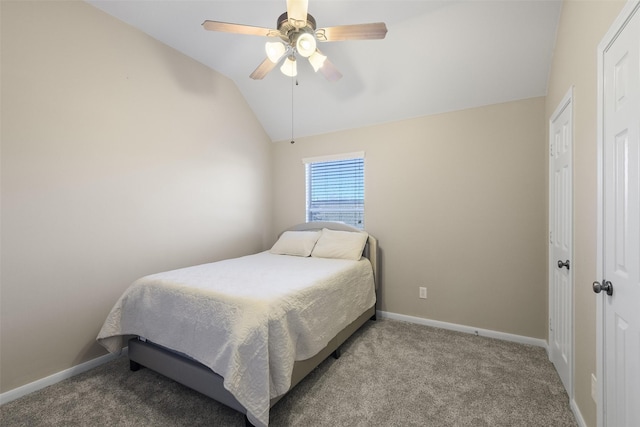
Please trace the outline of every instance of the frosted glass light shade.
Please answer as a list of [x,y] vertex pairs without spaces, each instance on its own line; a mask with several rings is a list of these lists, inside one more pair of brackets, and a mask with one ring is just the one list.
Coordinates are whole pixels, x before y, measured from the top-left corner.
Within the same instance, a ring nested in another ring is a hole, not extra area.
[[293,77],[297,75],[297,66],[296,61],[294,56],[289,56],[284,62],[280,69],[282,73],[290,77]]
[[277,63],[284,53],[285,53],[286,49],[285,45],[281,42],[267,42],[265,46],[265,50],[268,58],[272,63]]
[[322,54],[317,50],[308,58],[308,59],[314,70],[316,72],[323,66],[324,62],[327,58],[326,56]]
[[304,57],[310,57],[316,50],[316,40],[314,36],[310,33],[304,32],[297,37],[296,44],[296,49],[299,54]]

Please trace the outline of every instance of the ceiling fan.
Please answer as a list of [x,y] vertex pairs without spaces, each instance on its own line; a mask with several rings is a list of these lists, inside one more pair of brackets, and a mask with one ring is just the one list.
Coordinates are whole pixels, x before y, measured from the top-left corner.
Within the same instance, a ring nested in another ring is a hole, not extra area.
[[287,11],[279,16],[277,23],[277,29],[272,29],[261,27],[207,20],[202,25],[205,30],[279,38],[280,40],[266,43],[267,58],[249,75],[253,79],[262,79],[282,61],[281,71],[286,75],[292,77],[298,74],[296,61],[298,57],[307,58],[315,72],[319,71],[330,81],[337,81],[343,76],[340,72],[317,47],[317,42],[328,42],[350,40],[383,39],[388,31],[384,22],[346,25],[322,28],[317,28],[315,18],[307,13],[308,7],[308,0],[287,0]]

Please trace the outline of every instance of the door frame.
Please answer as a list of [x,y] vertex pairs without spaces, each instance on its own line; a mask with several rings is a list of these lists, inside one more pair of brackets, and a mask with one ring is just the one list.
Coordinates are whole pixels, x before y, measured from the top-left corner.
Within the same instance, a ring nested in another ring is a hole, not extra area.
[[[574,318],[574,276],[575,266],[573,258],[574,238],[573,187],[574,114],[574,86],[572,85],[556,108],[549,120],[549,125],[548,146],[550,149],[553,139],[552,124],[567,108],[571,107],[571,144],[570,159],[571,183],[570,194],[571,216],[570,220],[571,238],[571,264],[570,280],[571,294],[570,298],[571,304],[569,318],[571,323],[570,328],[570,340],[571,354],[569,362],[569,389],[566,390],[570,401],[574,399],[574,376],[575,358],[574,327],[575,323]],[[552,333],[551,329],[552,321],[552,312],[554,307],[553,294],[552,289],[554,268],[557,268],[553,253],[551,242],[551,237],[553,220],[552,203],[555,198],[555,188],[553,184],[553,177],[554,171],[551,166],[552,158],[549,152],[548,180],[549,190],[548,206],[549,210],[548,215],[548,239],[547,241],[548,253],[548,355],[551,360],[551,341]]]
[[[604,57],[609,48],[634,14],[640,12],[640,0],[628,0],[620,13],[614,21],[598,46],[597,51],[597,200],[596,253],[596,276],[595,280],[599,281],[603,280],[604,270],[604,154],[604,82],[605,75],[604,64]],[[605,376],[604,361],[604,314],[606,298],[596,298],[596,364],[597,386],[597,427],[603,427],[605,422],[604,415]]]

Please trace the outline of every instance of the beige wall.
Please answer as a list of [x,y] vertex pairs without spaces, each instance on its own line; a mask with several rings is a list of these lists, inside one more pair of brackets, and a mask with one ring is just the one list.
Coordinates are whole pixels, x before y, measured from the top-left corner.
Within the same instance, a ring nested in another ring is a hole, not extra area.
[[[305,219],[304,157],[365,150],[365,228],[379,239],[382,250],[382,285],[379,310],[543,339],[547,337],[546,229],[547,225],[546,142],[543,97],[521,101],[420,118],[308,138],[297,138],[293,145],[285,141],[277,143],[274,150],[274,229],[278,230]],[[428,300],[418,299],[418,286],[428,287]]]
[[591,396],[591,374],[596,372],[596,297],[591,288],[591,283],[601,278],[596,277],[597,154],[597,47],[625,3],[618,1],[567,1],[563,4],[546,101],[546,116],[548,120],[570,87],[574,86],[574,254],[572,262],[574,271],[575,343],[575,401],[587,425],[596,426],[596,405]]
[[140,275],[262,250],[270,239],[271,211],[270,141],[233,82],[83,2],[2,2],[2,6],[2,119],[1,362],[1,391],[6,391],[104,354],[94,340],[108,311],[127,285]]

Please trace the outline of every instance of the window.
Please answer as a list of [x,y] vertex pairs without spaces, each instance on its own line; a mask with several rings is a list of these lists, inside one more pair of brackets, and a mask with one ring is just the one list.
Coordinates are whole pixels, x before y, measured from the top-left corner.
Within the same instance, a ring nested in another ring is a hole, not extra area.
[[304,159],[306,174],[306,221],[339,221],[361,229],[364,229],[364,153],[351,153],[338,156],[319,157]]

